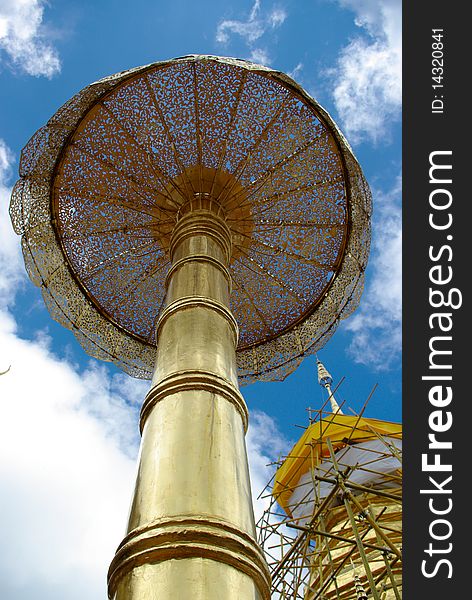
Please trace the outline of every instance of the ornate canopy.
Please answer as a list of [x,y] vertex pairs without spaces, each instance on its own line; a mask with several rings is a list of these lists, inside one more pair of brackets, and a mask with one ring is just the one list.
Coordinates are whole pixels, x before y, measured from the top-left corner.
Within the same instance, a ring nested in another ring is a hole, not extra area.
[[155,357],[155,326],[165,301],[165,277],[170,266],[169,239],[183,203],[210,197],[221,206],[234,241],[230,267],[232,282],[231,308],[241,330],[237,354],[240,382],[282,379],[297,367],[303,356],[317,351],[331,336],[339,322],[358,306],[369,249],[371,201],[369,189],[350,147],[327,112],[290,78],[280,72],[235,59],[194,55],[127,70],[89,85],[65,104],[29,141],[21,155],[20,176],[12,194],[11,216],[16,232],[21,235],[26,266],[31,280],[40,287],[51,316],[73,331],[85,350],[96,358],[112,361],[133,377],[151,378]]

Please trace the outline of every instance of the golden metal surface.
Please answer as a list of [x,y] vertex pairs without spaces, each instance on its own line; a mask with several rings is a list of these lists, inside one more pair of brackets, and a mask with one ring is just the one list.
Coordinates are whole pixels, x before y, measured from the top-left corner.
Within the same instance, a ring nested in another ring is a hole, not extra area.
[[109,571],[109,597],[117,600],[170,599],[223,600],[270,600],[270,577],[264,556],[255,540],[255,528],[244,437],[247,424],[247,407],[238,389],[235,352],[238,341],[238,328],[229,308],[229,281],[227,268],[231,255],[231,233],[224,219],[224,210],[215,201],[190,204],[181,212],[169,242],[172,264],[167,280],[166,304],[157,323],[157,360],[151,389],[146,398],[141,413],[142,438],[139,467],[127,535],[118,549]]
[[[215,562],[206,558],[194,558],[185,560],[171,560],[152,565],[139,566],[122,579],[120,592],[123,598],[135,597],[141,600],[154,600],[164,598],[175,600],[222,600],[228,598],[233,598],[240,600],[263,600],[250,577],[228,565]],[[215,591],[210,594],[207,587],[210,580]],[[239,596],[234,596],[234,589],[238,590]]]
[[338,323],[358,306],[370,242],[370,192],[352,151],[328,114],[290,78],[270,69],[234,59],[194,55],[121,72],[88,86],[64,105],[31,139],[21,154],[20,179],[13,190],[10,211],[15,230],[22,235],[23,254],[30,279],[40,287],[51,316],[72,330],[89,355],[113,362],[133,376],[153,379],[141,413],[142,438],[139,467],[126,536],[116,554],[109,571],[109,597],[115,600],[179,599],[212,600],[270,600],[270,575],[262,553],[257,545],[244,437],[247,426],[247,409],[237,383],[286,377],[306,355],[314,352],[330,338]]
[[[241,587],[251,589],[247,582],[248,577],[253,580],[250,598],[257,597],[265,598],[270,585],[264,556],[252,537],[245,534],[221,520],[192,516],[188,518],[164,519],[154,522],[146,527],[133,531],[122,543],[110,568],[109,585],[109,593],[112,598],[119,588],[123,588],[122,581],[127,579],[122,598],[138,598],[133,585],[129,583],[131,571],[147,565],[147,571],[150,575],[157,564],[170,560],[194,561],[196,557],[208,559],[217,564],[213,564],[209,571],[217,572],[219,568],[228,573],[227,565],[238,572],[238,577],[233,576],[234,590],[224,598],[241,598]],[[203,593],[202,598],[222,598],[221,591],[211,582],[204,585],[200,584]],[[174,598],[171,585],[177,583],[172,579],[167,582],[167,594],[161,598]],[[190,586],[183,590],[193,598],[193,591]],[[203,570],[203,579],[207,578],[206,571],[210,568],[208,563]],[[147,591],[155,594],[155,590],[151,588]],[[139,588],[144,589],[141,581]],[[142,579],[140,575],[134,579]],[[258,590],[265,590],[262,594]]]
[[33,137],[21,153],[20,178],[12,193],[11,216],[16,231],[23,235],[23,251],[29,276],[41,289],[51,316],[73,331],[87,352],[99,359],[110,360],[135,377],[151,378],[154,364],[157,324],[165,302],[165,280],[170,264],[170,237],[180,215],[191,206],[216,200],[226,216],[232,239],[232,255],[227,267],[232,278],[231,309],[240,327],[237,361],[239,381],[282,379],[294,370],[304,356],[318,350],[333,333],[339,320],[349,315],[359,302],[369,247],[370,194],[357,161],[330,116],[289,77],[267,68],[232,59],[196,55],[140,67],[104,79],[85,88],[65,105]]

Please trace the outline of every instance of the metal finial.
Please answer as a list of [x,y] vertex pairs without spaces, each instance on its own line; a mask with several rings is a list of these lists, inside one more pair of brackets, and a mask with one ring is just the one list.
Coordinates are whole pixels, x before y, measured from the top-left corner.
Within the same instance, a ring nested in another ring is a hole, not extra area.
[[331,392],[331,387],[333,380],[331,375],[318,358],[317,362],[318,380],[319,384],[327,390],[333,414],[334,413],[338,413],[343,414],[336,400],[332,391]]
[[333,380],[331,375],[324,366],[319,359],[317,359],[318,379],[319,384],[324,387],[327,385],[331,386]]

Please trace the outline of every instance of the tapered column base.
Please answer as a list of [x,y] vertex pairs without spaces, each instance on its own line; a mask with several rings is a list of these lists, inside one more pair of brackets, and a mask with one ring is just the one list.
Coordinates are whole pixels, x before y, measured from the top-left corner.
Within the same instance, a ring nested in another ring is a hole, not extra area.
[[[192,598],[228,600],[256,599],[269,600],[270,577],[262,552],[251,536],[218,519],[192,516],[162,519],[129,533],[118,549],[109,571],[109,597],[118,600],[140,600],[148,597],[173,600],[178,597],[170,588],[177,584],[182,590],[182,598],[192,590]],[[174,571],[183,570],[182,576],[165,581],[159,581],[159,577],[168,572],[161,563],[171,561]],[[221,588],[221,579],[227,577],[234,587],[233,592],[227,583]],[[207,575],[201,580],[203,561],[208,569]],[[152,596],[142,595],[143,588],[152,589]],[[156,587],[148,587],[150,579],[159,583]],[[202,595],[194,594],[193,589],[195,585]],[[196,575],[200,578],[198,584],[191,579]],[[241,596],[241,589],[247,590],[247,596]],[[222,589],[227,590],[223,595]]]

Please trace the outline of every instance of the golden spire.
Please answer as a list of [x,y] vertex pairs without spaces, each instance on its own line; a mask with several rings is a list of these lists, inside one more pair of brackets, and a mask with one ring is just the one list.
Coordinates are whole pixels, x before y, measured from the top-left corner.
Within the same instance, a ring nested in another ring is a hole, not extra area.
[[318,358],[317,361],[318,383],[327,390],[328,393],[332,411],[334,414],[338,413],[343,414],[337,402],[331,389],[331,385],[333,380],[331,375],[324,366]]

